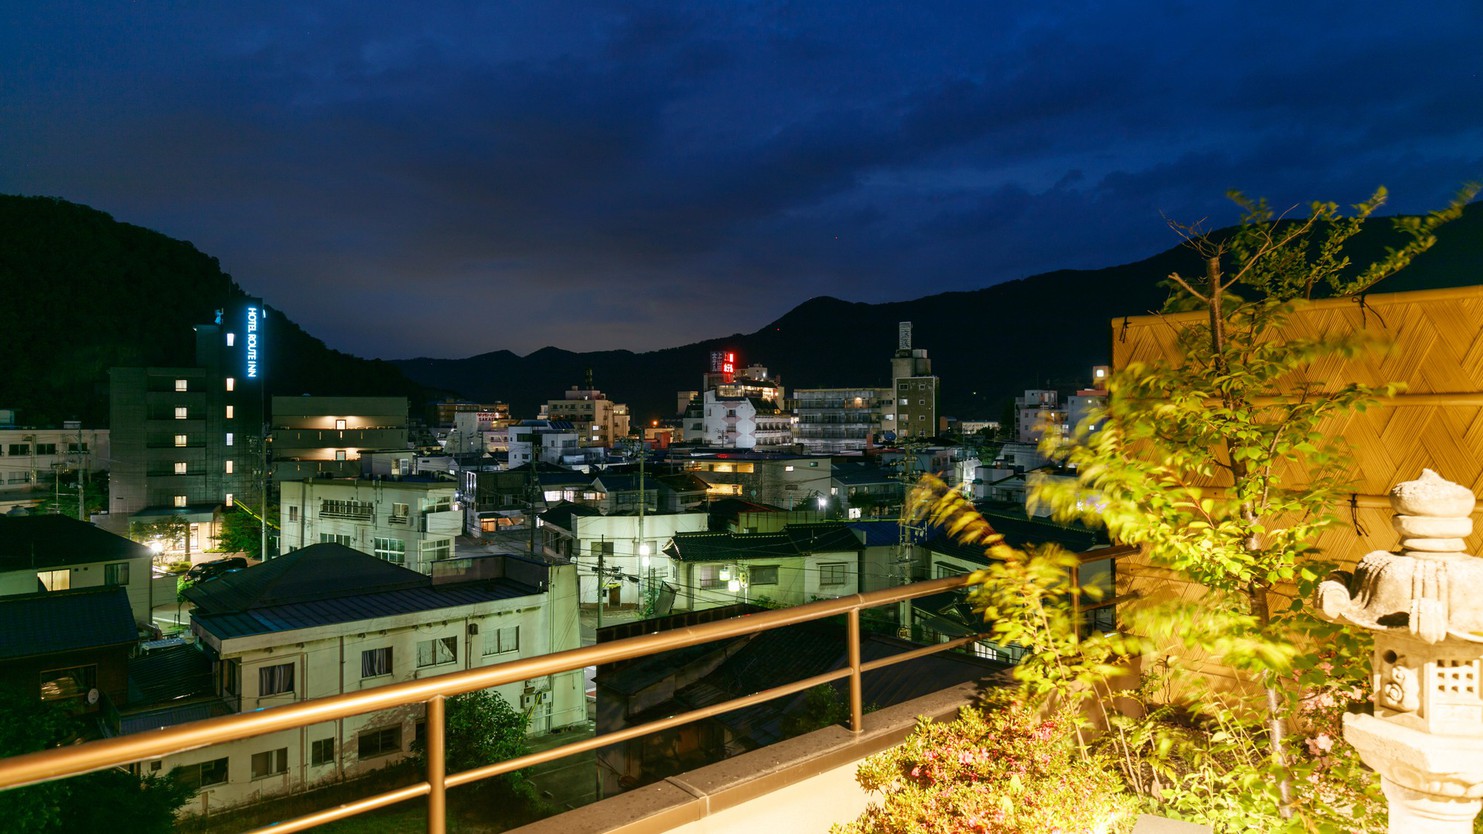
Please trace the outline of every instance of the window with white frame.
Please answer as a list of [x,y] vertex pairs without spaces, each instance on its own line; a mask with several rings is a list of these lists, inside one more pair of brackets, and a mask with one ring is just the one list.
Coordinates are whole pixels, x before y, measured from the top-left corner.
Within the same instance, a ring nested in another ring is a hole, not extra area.
[[225,379],[225,387],[226,391],[230,392],[235,390],[235,379],[230,377]]
[[362,661],[361,678],[369,678],[390,675],[392,674],[392,647],[382,647],[362,651]]
[[234,461],[230,459],[226,459],[224,463],[224,473],[229,475],[234,474]]
[[174,474],[179,475],[184,475],[188,473],[188,466],[186,461],[176,461],[173,465]]
[[184,392],[188,391],[188,379],[176,379],[174,383],[174,390],[177,392]]
[[417,666],[420,668],[456,662],[458,641],[456,636],[451,636],[417,642]]
[[225,493],[224,500],[225,506],[229,508],[234,507],[234,497],[233,493]]
[[174,436],[174,445],[177,447],[185,447],[188,443],[188,436],[184,434],[178,434]]
[[225,405],[225,419],[234,419],[234,405]]
[[320,543],[334,543],[343,545],[348,547],[352,547],[352,537],[347,534],[341,534],[321,533],[319,536]]
[[188,495],[175,495],[173,498],[173,506],[177,508],[184,508],[188,506]]
[[188,419],[188,408],[185,406],[178,406],[174,408],[174,415],[175,419],[180,420]]
[[486,633],[483,646],[483,654],[487,656],[515,652],[519,652],[519,625],[491,628]]
[[288,663],[259,667],[259,684],[258,693],[260,697],[291,693],[295,692],[295,663]]
[[225,446],[234,446],[234,433],[228,431],[225,435]]
[[425,541],[421,545],[421,553],[424,564],[434,561],[451,558],[452,552],[452,539],[434,539]]
[[406,543],[400,539],[389,537],[374,537],[373,542],[373,556],[398,565],[405,565]]
[[836,586],[846,584],[847,576],[847,565],[843,563],[829,563],[819,565],[820,586]]
[[259,779],[282,774],[287,772],[288,766],[287,747],[253,754],[251,758],[251,779]]

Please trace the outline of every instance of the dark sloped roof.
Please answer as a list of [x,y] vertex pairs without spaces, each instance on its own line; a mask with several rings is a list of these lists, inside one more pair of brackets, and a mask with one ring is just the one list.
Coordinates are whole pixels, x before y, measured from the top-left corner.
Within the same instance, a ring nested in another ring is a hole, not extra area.
[[98,587],[0,598],[0,659],[12,659],[134,643],[138,636],[126,589],[120,585]]
[[60,515],[14,516],[0,516],[0,571],[47,569],[84,563],[147,559],[152,555],[147,547],[96,527],[92,524]]
[[674,492],[704,492],[709,488],[709,484],[703,479],[698,477],[693,473],[686,472],[667,475],[654,476],[654,480],[667,489]]
[[569,531],[574,529],[574,517],[600,516],[601,512],[596,508],[586,505],[573,502],[563,502],[540,514],[540,519],[545,523]]
[[843,523],[830,522],[814,524],[788,524],[778,533],[686,532],[676,533],[665,552],[675,558],[689,562],[732,561],[740,559],[760,559],[802,556],[814,552],[858,551],[862,546],[859,539]]
[[319,600],[430,586],[431,578],[339,544],[323,543],[296,550],[253,567],[196,584],[185,591],[185,597],[197,606],[198,612],[208,614],[249,610],[313,600]]
[[466,583],[401,589],[350,596],[299,601],[278,605],[256,607],[250,610],[204,613],[198,608],[193,614],[193,623],[220,639],[229,639],[260,634],[351,623],[378,618],[509,599],[539,593],[536,589],[513,582],[499,580],[491,582]]

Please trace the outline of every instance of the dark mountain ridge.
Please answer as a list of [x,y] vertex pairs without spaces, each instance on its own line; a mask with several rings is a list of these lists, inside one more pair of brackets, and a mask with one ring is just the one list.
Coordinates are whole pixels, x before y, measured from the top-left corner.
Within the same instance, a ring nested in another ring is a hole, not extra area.
[[[801,387],[877,387],[887,384],[900,321],[913,321],[915,347],[927,349],[942,383],[942,413],[967,418],[998,418],[1009,398],[1029,387],[1077,385],[1110,356],[1113,318],[1158,310],[1167,294],[1158,283],[1171,272],[1198,273],[1198,257],[1179,245],[1147,259],[1099,270],[1060,270],[970,291],[942,293],[906,301],[870,305],[822,296],[806,301],[759,330],[640,354],[624,350],[577,353],[549,346],[521,358],[507,349],[461,359],[364,360],[329,348],[275,311],[267,325],[270,393],[401,395],[418,402],[445,392],[477,401],[505,401],[522,417],[587,378],[644,422],[674,415],[677,391],[698,388],[712,350],[735,350],[743,364],[762,363],[791,390]],[[99,426],[107,422],[107,368],[119,365],[180,365],[192,362],[193,325],[211,321],[214,310],[246,295],[218,263],[189,244],[116,220],[97,210],[55,199],[0,196],[0,282],[7,299],[0,307],[0,408],[17,408],[22,424],[43,425],[77,417]],[[1483,276],[1483,208],[1474,204],[1463,218],[1441,229],[1437,246],[1377,289],[1395,291],[1473,283]],[[1352,246],[1356,262],[1365,262],[1396,241],[1388,221],[1373,222]]]

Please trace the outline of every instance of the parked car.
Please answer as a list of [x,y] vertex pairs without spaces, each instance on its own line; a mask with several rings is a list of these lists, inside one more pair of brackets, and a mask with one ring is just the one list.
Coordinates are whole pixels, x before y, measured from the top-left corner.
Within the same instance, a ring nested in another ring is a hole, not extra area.
[[221,575],[225,573],[247,568],[247,560],[242,557],[228,557],[194,565],[185,575],[185,579],[191,583],[201,582]]

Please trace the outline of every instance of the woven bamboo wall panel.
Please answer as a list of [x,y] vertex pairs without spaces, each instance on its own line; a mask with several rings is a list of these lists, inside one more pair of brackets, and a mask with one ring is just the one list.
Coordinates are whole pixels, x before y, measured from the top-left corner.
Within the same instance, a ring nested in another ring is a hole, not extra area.
[[[1361,506],[1337,508],[1345,523],[1326,532],[1317,543],[1324,559],[1350,564],[1371,550],[1392,550],[1397,544],[1388,506],[1377,500],[1396,483],[1416,478],[1426,467],[1483,495],[1483,407],[1473,403],[1407,405],[1407,396],[1483,393],[1483,287],[1463,288],[1368,296],[1363,307],[1352,299],[1318,301],[1296,313],[1284,332],[1290,337],[1315,338],[1362,330],[1382,342],[1378,350],[1352,359],[1328,358],[1315,363],[1303,377],[1283,381],[1287,391],[1308,384],[1359,382],[1368,384],[1405,383],[1405,393],[1358,413],[1334,416],[1320,428],[1326,436],[1338,439],[1353,460],[1348,474]],[[1202,314],[1119,318],[1112,321],[1114,368],[1173,357],[1178,329],[1204,320]],[[1191,599],[1201,592],[1134,556],[1119,562],[1118,593],[1140,592],[1146,597]],[[1470,553],[1483,555],[1483,515],[1474,514],[1475,529],[1468,543]],[[1281,471],[1283,482],[1296,485],[1307,482],[1301,465]],[[1204,667],[1217,661],[1197,654],[1184,657],[1185,662]]]

